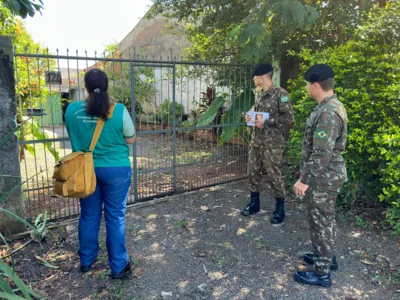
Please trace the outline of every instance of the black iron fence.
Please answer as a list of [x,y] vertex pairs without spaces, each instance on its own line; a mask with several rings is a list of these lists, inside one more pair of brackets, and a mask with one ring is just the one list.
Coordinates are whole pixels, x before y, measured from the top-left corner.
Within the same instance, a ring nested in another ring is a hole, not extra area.
[[108,74],[110,83],[109,92],[113,99],[124,104],[129,110],[136,125],[137,141],[132,147],[131,158],[133,173],[131,190],[128,201],[130,203],[206,187],[244,178],[246,174],[247,152],[246,134],[242,117],[238,113],[247,110],[252,102],[250,67],[243,65],[202,63],[167,60],[123,58],[119,57],[96,57],[41,54],[15,53],[15,69],[18,110],[17,122],[24,124],[19,133],[21,171],[24,183],[24,195],[27,216],[32,219],[46,210],[51,220],[79,215],[79,199],[65,199],[54,196],[52,192],[53,182],[51,177],[54,164],[61,157],[72,151],[64,121],[65,110],[72,101],[84,100],[86,96],[83,80],[85,71],[94,67],[101,68]]

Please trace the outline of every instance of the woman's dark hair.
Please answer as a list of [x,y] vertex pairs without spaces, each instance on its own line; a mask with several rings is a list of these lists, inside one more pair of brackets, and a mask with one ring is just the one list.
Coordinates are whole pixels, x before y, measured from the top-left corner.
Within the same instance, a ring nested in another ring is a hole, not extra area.
[[95,116],[107,120],[108,116],[108,112],[110,107],[110,100],[108,92],[108,78],[105,72],[99,69],[95,68],[86,72],[84,78],[85,86],[88,92],[87,102],[86,109],[88,115],[93,117]]

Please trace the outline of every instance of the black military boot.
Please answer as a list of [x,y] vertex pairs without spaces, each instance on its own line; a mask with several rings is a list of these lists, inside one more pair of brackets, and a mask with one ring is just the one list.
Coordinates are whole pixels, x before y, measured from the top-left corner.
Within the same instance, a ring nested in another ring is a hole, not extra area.
[[241,211],[241,215],[245,216],[249,216],[256,213],[260,211],[260,199],[259,195],[261,195],[257,192],[251,192],[251,201],[247,206],[246,208]]
[[330,277],[330,273],[322,274],[318,274],[314,271],[299,272],[299,271],[294,274],[294,280],[301,283],[311,285],[316,285],[324,287],[330,287],[332,286],[332,282]]
[[[310,253],[306,253],[303,257],[304,261],[309,264],[313,265],[314,263],[314,255]],[[330,267],[330,270],[334,271],[338,270],[338,265],[337,260],[335,255],[332,259],[332,263]]]
[[271,220],[271,224],[274,225],[280,225],[283,221],[285,217],[284,204],[284,198],[276,198],[276,207],[275,211],[272,216]]

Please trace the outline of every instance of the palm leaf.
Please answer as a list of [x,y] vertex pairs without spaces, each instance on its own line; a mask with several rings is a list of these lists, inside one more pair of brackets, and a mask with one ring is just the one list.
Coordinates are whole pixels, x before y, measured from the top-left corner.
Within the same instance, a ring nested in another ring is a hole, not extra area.
[[[242,113],[249,111],[254,104],[254,94],[251,88],[247,88],[235,99],[227,113],[222,116],[221,124],[225,124],[240,123],[243,119]],[[222,144],[228,142],[235,134],[239,127],[243,127],[245,123],[243,125],[231,126],[225,127],[223,131],[222,131],[220,143]]]
[[218,113],[219,109],[222,107],[225,102],[225,98],[221,96],[219,96],[215,98],[210,107],[204,112],[200,118],[197,123],[197,126],[206,126],[211,124],[215,118]]

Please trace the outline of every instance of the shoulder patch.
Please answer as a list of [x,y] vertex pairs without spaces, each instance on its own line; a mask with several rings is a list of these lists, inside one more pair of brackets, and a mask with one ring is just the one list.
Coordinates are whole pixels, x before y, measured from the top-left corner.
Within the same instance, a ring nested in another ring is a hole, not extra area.
[[283,103],[289,102],[289,96],[281,96],[280,98],[280,102]]
[[329,135],[329,131],[324,129],[317,129],[315,132],[314,137],[319,139],[323,139],[327,140]]

